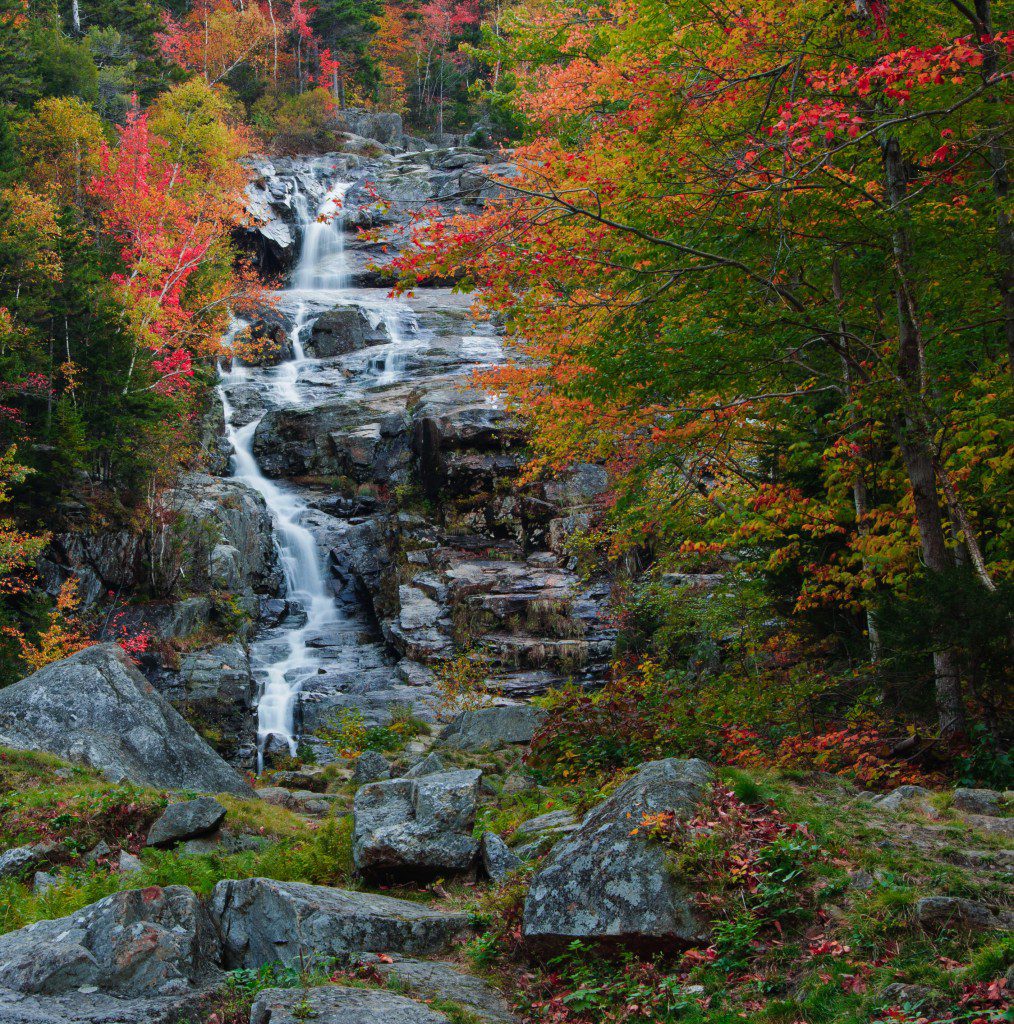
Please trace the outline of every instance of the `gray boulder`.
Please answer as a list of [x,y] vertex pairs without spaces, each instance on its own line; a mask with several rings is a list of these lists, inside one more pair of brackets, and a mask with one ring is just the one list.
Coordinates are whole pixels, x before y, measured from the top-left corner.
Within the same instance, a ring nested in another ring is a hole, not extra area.
[[121,850],[118,859],[117,867],[120,874],[134,874],[143,870],[143,864],[139,858],[125,850]]
[[431,1024],[449,1024],[449,1017],[406,997],[385,991],[335,986],[327,986],[318,988],[298,989],[267,989],[258,994],[251,1011],[250,1024],[300,1024],[309,1018],[321,1024]]
[[321,315],[313,325],[305,346],[307,354],[319,358],[332,358],[373,346],[387,344],[392,340],[383,322],[373,323],[367,313],[361,307],[346,306],[335,308]]
[[931,796],[931,792],[923,787],[914,785],[903,785],[884,795],[874,798],[875,805],[881,809],[891,811],[898,811],[909,805],[917,806],[913,802],[918,801],[918,808],[923,809],[929,807],[927,799]]
[[523,935],[532,944],[556,945],[575,939],[633,941],[643,943],[700,942],[706,930],[696,915],[690,891],[673,872],[663,847],[631,832],[644,815],[670,811],[685,819],[691,817],[706,797],[715,775],[703,761],[668,759],[644,764],[635,776],[619,787],[610,797],[587,814],[580,828],[556,844],[542,868],[533,876],[524,906]]
[[478,769],[437,773],[413,779],[402,778],[367,785],[357,790],[354,806],[353,858],[358,871],[367,876],[396,876],[417,878],[452,872],[466,872],[475,866],[479,846],[472,836],[482,773]]
[[454,748],[472,751],[486,749],[496,749],[515,744],[526,744],[530,742],[546,717],[546,711],[526,704],[520,704],[477,709],[460,713],[442,732],[439,738],[441,744]]
[[58,876],[42,871],[36,871],[33,880],[33,893],[37,895],[43,893],[49,889],[60,884],[60,880]]
[[385,978],[392,978],[411,993],[425,998],[451,1001],[485,1021],[501,1024],[513,1024],[516,1019],[501,992],[481,978],[462,972],[458,965],[437,961],[424,961],[397,956],[380,958],[374,955],[364,955],[359,962],[368,964]]
[[38,995],[69,994],[83,987],[128,998],[186,993],[195,986],[217,981],[220,948],[215,929],[196,895],[184,886],[173,886],[163,889],[156,887],[117,893],[61,919],[39,922],[0,937],[0,987],[22,993]]
[[295,966],[319,957],[340,956],[363,951],[427,954],[439,951],[468,930],[468,915],[439,912],[421,904],[381,895],[259,878],[219,881],[214,890],[210,907],[222,937],[225,966],[255,968],[276,961]]
[[1011,930],[1014,926],[1014,913],[1003,911],[998,913],[982,903],[959,897],[936,896],[920,899],[915,905],[915,919],[927,931],[943,931],[984,932],[994,930]]
[[0,853],[0,879],[9,878],[21,878],[49,863],[52,856],[59,848],[58,843],[46,842],[13,848]]
[[954,791],[952,806],[957,810],[974,814],[991,816],[1000,814],[1004,804],[1004,794],[994,790],[966,788],[959,788]]
[[335,127],[339,130],[400,149],[404,144],[404,130],[402,117],[398,113],[374,111],[359,107],[349,107],[341,110],[334,116]]
[[403,777],[413,779],[428,775],[444,772],[447,768],[442,759],[436,754],[431,752],[424,758],[411,767],[404,773]]
[[141,674],[123,650],[116,644],[101,644],[51,664],[32,675],[0,691],[0,744],[20,749],[43,751],[97,768],[114,780],[125,779],[148,786],[252,796],[252,791],[238,773],[224,762]]
[[492,832],[485,832],[480,842],[481,856],[484,869],[489,878],[496,883],[500,883],[504,881],[521,866],[522,861],[507,845],[500,836]]
[[390,775],[390,766],[387,760],[378,751],[366,750],[356,760],[353,768],[352,783],[363,784],[388,779]]
[[226,816],[226,808],[212,797],[202,797],[198,799],[169,804],[161,817],[154,822],[148,835],[146,845],[156,847],[168,847],[187,840],[208,835],[218,829]]

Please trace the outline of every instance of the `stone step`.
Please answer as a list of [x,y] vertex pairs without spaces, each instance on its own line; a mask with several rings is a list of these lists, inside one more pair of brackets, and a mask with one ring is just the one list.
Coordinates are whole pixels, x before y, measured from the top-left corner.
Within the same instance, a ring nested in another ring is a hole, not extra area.
[[437,953],[470,931],[468,915],[441,912],[418,903],[382,895],[259,878],[218,882],[209,906],[222,938],[223,960],[228,968],[257,968],[277,961],[289,966],[302,966],[322,958],[365,952]]

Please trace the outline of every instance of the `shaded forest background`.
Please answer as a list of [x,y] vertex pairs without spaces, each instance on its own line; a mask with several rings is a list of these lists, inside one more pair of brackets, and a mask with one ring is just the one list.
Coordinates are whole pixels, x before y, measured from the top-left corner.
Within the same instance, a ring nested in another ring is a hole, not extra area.
[[534,475],[593,460],[610,468],[611,495],[574,541],[575,558],[613,565],[622,638],[613,680],[601,693],[560,692],[540,748],[548,764],[589,771],[683,750],[738,763],[820,764],[875,785],[948,772],[1003,786],[1010,776],[1011,355],[1014,350],[1009,91],[1014,35],[991,3],[765,3],[747,10],[689,0],[567,4],[336,0],[318,3],[4,3],[0,9],[0,402],[6,680],[89,641],[71,593],[60,606],[40,592],[31,567],[53,528],[161,530],[175,513],[163,497],[197,457],[197,430],[231,312],[258,305],[263,287],[234,245],[249,152],[324,152],[338,144],[343,105],[400,111],[416,131],[510,145],[517,171],[480,217],[419,225],[416,248],[401,260],[404,286],[423,276],[453,277],[504,320],[518,358],[488,381],[530,425]]

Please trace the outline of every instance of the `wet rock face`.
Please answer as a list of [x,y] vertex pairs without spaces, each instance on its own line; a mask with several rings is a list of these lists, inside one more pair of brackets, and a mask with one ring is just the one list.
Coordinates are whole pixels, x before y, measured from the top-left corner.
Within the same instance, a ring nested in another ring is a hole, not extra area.
[[217,935],[209,917],[194,893],[181,885],[116,893],[65,918],[41,922],[0,937],[0,987],[22,993],[42,995],[64,995],[84,987],[126,998],[188,993],[193,987],[217,980],[220,951]]
[[273,539],[271,518],[262,498],[248,486],[236,480],[194,474],[185,478],[180,485],[167,499],[192,526],[185,538],[184,574],[191,589],[223,590],[252,598],[255,594],[276,593],[281,581]]
[[365,876],[379,878],[425,878],[449,872],[465,873],[475,867],[479,846],[472,834],[478,802],[481,772],[476,769],[435,773],[411,779],[404,778],[374,783],[362,787],[356,792],[354,814],[353,856],[356,867]]
[[90,647],[70,657],[51,664],[32,675],[0,691],[0,743],[20,749],[44,751],[100,769],[113,780],[124,778],[142,785],[209,792],[230,792],[249,797],[251,792],[247,784],[197,734],[141,674],[120,647],[113,643]]
[[299,965],[317,957],[335,956],[362,951],[428,954],[437,952],[468,931],[468,915],[441,913],[420,904],[381,895],[256,878],[221,882],[215,888],[209,908],[222,936],[225,966],[255,968],[278,960],[287,965]]
[[644,815],[670,810],[687,819],[704,800],[715,775],[708,766],[698,760],[667,759],[642,765],[637,774],[617,789],[611,797],[588,813],[579,829],[557,843],[531,882],[524,906],[523,936],[535,946],[560,945],[575,939],[669,943],[673,941],[692,943],[702,939],[706,930],[696,914],[691,893],[673,873],[662,848],[631,832],[631,822],[638,823]]
[[383,321],[374,322],[364,310],[358,307],[338,307],[321,315],[313,325],[305,347],[307,354],[320,358],[331,358],[351,353],[371,346],[387,344],[392,340]]

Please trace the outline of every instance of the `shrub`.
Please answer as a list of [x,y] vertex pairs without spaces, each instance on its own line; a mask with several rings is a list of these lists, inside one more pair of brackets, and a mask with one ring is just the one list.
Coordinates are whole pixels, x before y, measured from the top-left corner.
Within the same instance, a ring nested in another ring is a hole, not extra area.
[[331,716],[316,734],[339,758],[350,759],[358,756],[365,750],[388,752],[400,750],[413,737],[428,731],[427,724],[414,715],[409,705],[393,702],[390,707],[390,720],[386,726],[367,726],[360,711],[356,709],[342,709]]
[[275,95],[265,96],[254,105],[253,116],[254,125],[273,137],[274,147],[282,152],[322,152],[332,148],[335,143],[334,119],[336,104],[329,90],[319,87],[300,94],[292,95],[282,99]]
[[489,673],[489,666],[485,659],[470,653],[465,653],[454,659],[442,663],[433,670],[436,678],[439,702],[438,715],[443,720],[448,720],[462,712],[490,706],[494,700],[485,688]]
[[772,803],[748,805],[722,786],[715,786],[709,805],[689,822],[681,822],[672,811],[645,816],[634,832],[644,830],[652,840],[668,846],[682,875],[699,880],[703,888],[696,894],[696,902],[713,920],[713,948],[717,964],[728,969],[742,969],[752,956],[758,935],[773,928],[782,934],[785,924],[816,906],[814,867],[824,852],[806,825],[787,821]]

